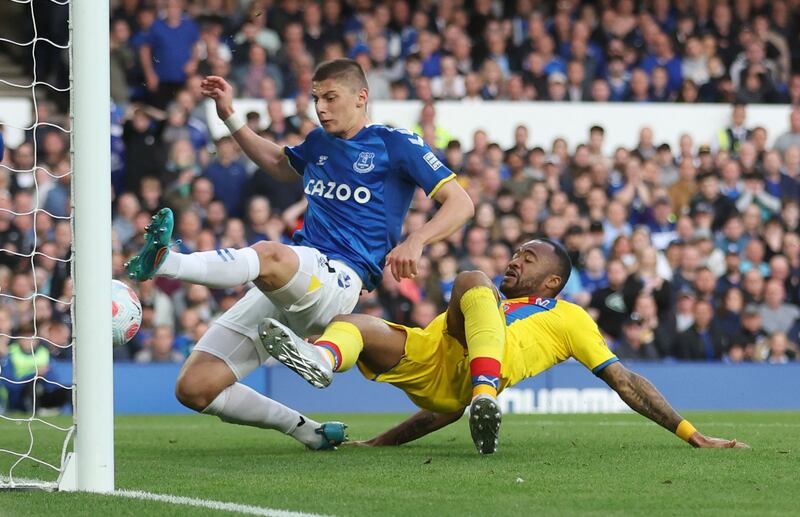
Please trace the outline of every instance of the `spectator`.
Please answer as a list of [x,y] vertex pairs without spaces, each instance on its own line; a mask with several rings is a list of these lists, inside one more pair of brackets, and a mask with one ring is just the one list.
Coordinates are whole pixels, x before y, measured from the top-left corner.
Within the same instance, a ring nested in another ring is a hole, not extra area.
[[740,146],[751,137],[752,131],[745,127],[746,117],[746,105],[743,103],[735,103],[732,107],[731,125],[718,130],[715,142],[717,150],[727,151],[734,155],[738,154]]
[[728,337],[723,334],[713,321],[714,314],[712,305],[706,301],[699,300],[695,303],[694,312],[694,323],[689,329],[678,336],[676,350],[679,358],[687,360],[700,360],[707,361],[720,360],[728,347]]
[[650,294],[655,297],[660,311],[666,310],[672,303],[672,287],[669,280],[665,280],[659,272],[659,255],[655,248],[651,246],[648,241],[636,246],[635,259],[634,272],[629,275],[625,282],[624,291],[627,305],[632,306],[635,299],[642,293]]
[[264,47],[254,44],[249,46],[247,63],[234,69],[234,81],[238,88],[240,96],[249,97],[259,97],[261,93],[262,82],[265,78],[269,78],[274,81],[276,90],[280,93],[284,91],[283,77],[280,68],[268,61],[267,52]]
[[651,341],[645,341],[645,334],[652,334],[646,330],[643,325],[642,318],[639,314],[634,312],[624,322],[622,328],[623,334],[614,351],[618,358],[628,361],[646,360],[653,361],[659,358],[658,352]]
[[738,288],[741,284],[742,280],[741,267],[741,258],[739,254],[739,248],[737,244],[730,244],[726,247],[725,262],[725,269],[723,274],[717,279],[716,292],[717,294],[726,292],[732,288]]
[[696,299],[694,291],[687,285],[679,290],[676,296],[676,304],[675,313],[676,331],[681,333],[689,329],[694,323],[694,310]]
[[678,170],[678,180],[669,187],[668,192],[669,197],[672,201],[672,213],[681,213],[685,207],[688,207],[690,201],[694,196],[697,190],[696,175],[696,168],[690,159],[684,159],[680,164]]
[[710,171],[697,176],[697,181],[699,185],[699,192],[693,196],[690,202],[690,206],[692,213],[705,211],[710,206],[713,216],[713,222],[710,228],[714,231],[718,231],[729,218],[734,214],[737,207],[731,199],[721,194],[719,180],[718,176]]
[[765,281],[762,273],[759,269],[755,268],[743,273],[742,288],[744,292],[746,302],[749,303],[760,304],[763,300],[764,289]]
[[117,205],[116,216],[114,217],[112,227],[118,239],[123,246],[131,240],[136,235],[137,231],[135,224],[135,218],[140,211],[140,205],[136,196],[131,193],[125,193],[120,196],[117,201]]
[[641,316],[643,333],[641,338],[643,343],[652,345],[657,352],[658,358],[675,357],[674,346],[677,333],[676,328],[675,316],[672,310],[659,313],[655,298],[649,294],[640,294],[634,303],[633,312]]
[[567,99],[574,102],[579,101],[587,101],[591,99],[591,93],[589,87],[589,83],[586,79],[586,72],[583,64],[579,61],[572,61],[568,64],[567,71],[567,88],[566,95]]
[[765,290],[764,301],[759,308],[762,320],[762,328],[769,334],[773,334],[777,332],[786,333],[790,330],[797,319],[800,318],[800,309],[795,305],[784,302],[786,294],[783,283],[777,280],[771,280],[766,283]]
[[800,107],[796,107],[791,111],[790,118],[790,129],[777,138],[774,144],[774,149],[783,156],[790,147],[800,147]]
[[734,88],[738,89],[746,80],[745,76],[750,70],[762,76],[764,80],[771,84],[779,79],[777,67],[775,63],[766,57],[764,43],[759,40],[753,40],[744,51],[739,54],[731,65],[730,72]]
[[742,291],[736,287],[731,287],[722,294],[720,307],[717,309],[716,320],[720,329],[725,335],[732,336],[737,336],[742,330],[741,317],[744,307],[744,297]]
[[466,92],[464,78],[459,72],[455,58],[451,56],[444,56],[441,61],[441,75],[436,77],[432,80],[431,86],[434,97],[438,99],[459,99],[465,96]]
[[783,332],[775,332],[762,344],[766,345],[756,351],[756,355],[758,359],[773,364],[784,364],[798,359],[798,348],[796,344],[789,342],[787,335]]
[[761,348],[767,337],[767,333],[762,328],[762,320],[760,311],[757,305],[751,304],[747,304],[744,308],[741,319],[742,330],[734,337],[733,342],[742,347],[746,358],[750,360],[754,359],[757,348]]
[[223,202],[229,215],[238,217],[242,212],[241,207],[244,193],[243,188],[248,180],[247,174],[243,164],[241,163],[235,143],[231,137],[223,137],[217,143],[217,158],[204,170],[204,176],[213,182],[214,195]]
[[121,18],[117,18],[112,21],[110,36],[110,87],[112,100],[124,109],[130,100],[130,93],[128,85],[128,75],[132,71],[136,58],[134,52],[129,43],[131,32],[129,22]]
[[773,197],[782,201],[795,200],[800,199],[800,185],[796,179],[789,176],[782,171],[782,165],[780,156],[778,152],[773,150],[765,153],[763,159],[764,183],[764,190]]
[[166,161],[166,147],[161,139],[162,132],[165,126],[164,122],[155,120],[151,116],[151,111],[146,108],[141,107],[133,109],[132,116],[125,122],[123,132],[123,140],[126,150],[126,161],[124,186],[127,191],[138,192],[142,177],[160,177],[163,173]]
[[683,80],[682,65],[681,58],[674,54],[671,40],[665,33],[660,33],[654,37],[653,44],[653,52],[645,57],[642,61],[642,68],[647,72],[652,74],[657,67],[663,68],[668,78],[667,89],[671,92],[676,92],[680,87]]
[[433,319],[437,316],[437,305],[428,300],[422,300],[414,305],[411,312],[411,325],[424,328],[428,326]]
[[166,325],[162,325],[156,327],[150,342],[146,344],[145,348],[136,354],[135,361],[138,363],[178,363],[183,362],[184,356],[180,351],[173,349],[174,337],[172,327]]
[[198,65],[198,49],[199,31],[196,25],[183,11],[184,7],[183,0],[168,0],[165,18],[156,20],[150,28],[146,39],[140,50],[140,59],[153,105],[163,110],[184,84],[188,75],[193,74]]
[[651,101],[650,92],[650,80],[647,72],[639,68],[635,68],[631,74],[629,94],[625,100],[629,102],[642,103],[646,103]]
[[608,263],[608,287],[598,289],[593,293],[590,305],[590,313],[598,323],[602,331],[613,338],[620,338],[622,325],[629,313],[629,309],[625,302],[623,288],[627,273],[625,266],[620,260],[613,260]]
[[561,102],[569,100],[567,96],[567,86],[566,88],[567,78],[562,72],[552,72],[548,78],[547,85],[546,100],[558,102]]

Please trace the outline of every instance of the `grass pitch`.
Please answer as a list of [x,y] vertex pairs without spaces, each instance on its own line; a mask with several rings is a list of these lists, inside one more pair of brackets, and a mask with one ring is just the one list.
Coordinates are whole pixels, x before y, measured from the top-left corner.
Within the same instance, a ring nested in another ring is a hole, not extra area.
[[[800,413],[690,413],[685,415],[702,431],[713,436],[734,437],[751,444],[752,450],[695,450],[638,415],[571,415],[505,416],[498,455],[480,458],[473,448],[465,419],[418,442],[395,448],[343,447],[334,452],[310,452],[278,433],[224,424],[212,417],[194,416],[119,417],[116,422],[116,467],[118,488],[184,496],[271,508],[331,515],[437,515],[643,515],[762,515],[797,514],[797,474],[800,470]],[[31,492],[0,494],[0,516],[75,515],[211,515],[219,512],[191,507],[99,495]],[[315,415],[345,420],[350,426],[351,439],[366,439],[401,420],[402,415]],[[36,427],[36,450],[43,459],[57,461],[62,433]],[[1,424],[0,446],[17,450],[28,447],[27,427]],[[54,478],[45,468],[25,462],[14,471],[18,477]],[[8,474],[9,456],[0,454],[0,474]]]

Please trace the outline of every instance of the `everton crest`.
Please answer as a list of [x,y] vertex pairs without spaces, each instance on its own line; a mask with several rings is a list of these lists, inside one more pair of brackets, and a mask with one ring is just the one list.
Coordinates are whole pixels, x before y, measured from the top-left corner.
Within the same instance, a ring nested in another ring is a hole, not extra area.
[[353,168],[355,172],[362,174],[368,173],[373,170],[375,166],[374,161],[375,153],[369,152],[360,152],[357,161],[353,163]]

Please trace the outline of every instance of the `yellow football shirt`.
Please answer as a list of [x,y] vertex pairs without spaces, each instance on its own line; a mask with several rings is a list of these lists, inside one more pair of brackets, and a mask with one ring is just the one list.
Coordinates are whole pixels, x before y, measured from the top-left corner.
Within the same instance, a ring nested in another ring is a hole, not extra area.
[[526,378],[535,376],[551,367],[572,357],[596,374],[610,364],[618,360],[608,347],[595,322],[583,308],[568,301],[549,298],[523,298],[501,301],[501,308],[506,318],[506,352],[503,364],[502,376],[506,387],[515,384]]

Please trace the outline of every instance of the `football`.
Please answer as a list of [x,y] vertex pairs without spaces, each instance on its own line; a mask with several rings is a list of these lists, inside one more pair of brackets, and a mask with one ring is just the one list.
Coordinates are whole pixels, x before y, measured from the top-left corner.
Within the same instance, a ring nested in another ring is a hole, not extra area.
[[114,347],[123,345],[132,339],[138,331],[140,327],[142,318],[142,309],[141,304],[135,291],[123,282],[116,280],[112,280],[112,294],[111,298],[112,306],[112,342]]

